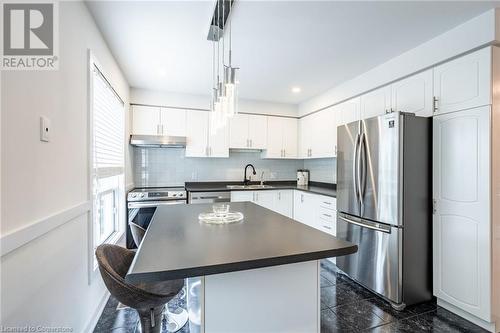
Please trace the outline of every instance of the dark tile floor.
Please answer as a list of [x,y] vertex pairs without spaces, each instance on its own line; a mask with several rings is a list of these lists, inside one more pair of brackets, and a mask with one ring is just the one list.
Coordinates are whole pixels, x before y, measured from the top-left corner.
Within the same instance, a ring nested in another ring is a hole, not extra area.
[[[321,332],[325,333],[334,332],[409,332],[413,333],[422,332],[488,332],[436,305],[434,301],[410,307],[400,312],[392,309],[390,305],[356,283],[351,280],[328,261],[323,261],[321,266]],[[111,297],[108,302],[95,328],[93,333],[116,332],[139,333],[137,313],[131,309],[116,310],[118,302]],[[185,298],[181,295],[172,300],[168,305],[171,310],[180,307],[185,308]],[[179,332],[184,333],[190,333],[189,326],[185,325]],[[165,325],[163,332],[166,332]]]

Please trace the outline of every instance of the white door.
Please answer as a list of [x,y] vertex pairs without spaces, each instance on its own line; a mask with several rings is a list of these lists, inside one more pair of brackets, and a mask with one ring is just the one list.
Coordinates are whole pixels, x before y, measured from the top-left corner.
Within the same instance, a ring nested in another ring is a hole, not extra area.
[[459,308],[487,321],[491,321],[490,304],[491,245],[490,236],[491,225],[490,214],[490,106],[433,117],[433,136],[433,195],[436,210],[433,219],[433,237],[434,295],[450,303]]
[[252,202],[253,200],[253,191],[231,191],[231,202],[242,202],[247,201]]
[[361,96],[361,119],[366,119],[382,115],[390,111],[391,105],[391,90],[390,86],[386,86],[375,90],[365,94]]
[[229,157],[229,126],[227,125],[215,130],[209,128],[208,149],[208,157]]
[[437,99],[436,104],[437,109],[436,113],[441,114],[491,104],[491,48],[487,47],[478,51],[441,65],[434,68],[434,94]]
[[254,191],[254,202],[259,205],[263,207],[274,211],[275,207],[274,202],[275,195],[275,191],[271,190],[261,190],[259,191]]
[[229,147],[239,149],[249,148],[249,126],[248,115],[244,114],[237,114],[229,121],[230,127],[230,132]]
[[312,115],[303,117],[299,121],[299,140],[298,144],[299,148],[299,158],[310,158],[310,154],[312,143],[312,139],[311,134],[313,121]]
[[397,82],[391,85],[391,108],[395,111],[414,113],[418,116],[431,117],[433,114],[433,90],[432,86],[433,82],[433,75],[432,68],[428,70],[412,76]]
[[259,115],[248,115],[248,137],[250,145],[250,148],[255,149],[265,149],[267,142],[267,116]]
[[165,108],[161,108],[161,115],[162,135],[177,136],[186,136],[186,110],[181,109]]
[[315,207],[316,207],[314,197],[314,195],[301,191],[294,191],[294,200],[293,213],[294,219],[300,222],[315,228],[317,227],[317,221],[316,223],[317,213]]
[[186,129],[187,135],[186,156],[189,157],[206,157],[208,154],[208,139],[209,117],[209,112],[201,111],[187,111],[186,118]]
[[156,107],[142,106],[134,105],[132,108],[132,134],[137,135],[161,135],[160,112],[160,108]]
[[274,210],[278,213],[290,218],[293,218],[293,190],[277,190],[279,191],[274,191],[275,193],[275,206]]
[[267,142],[265,156],[267,158],[283,158],[283,127],[282,118],[278,117],[269,116],[267,120]]
[[360,120],[361,115],[360,114],[360,110],[361,104],[360,97],[357,97],[344,102],[333,107],[335,112],[339,113],[339,125],[343,125],[347,124],[351,122]]
[[334,112],[333,108],[329,108],[312,115],[311,123],[312,129],[310,134],[312,139],[311,150],[311,157],[316,158],[327,158],[335,156],[336,132],[336,125],[334,117]]
[[298,154],[298,123],[297,119],[291,118],[281,118],[282,126],[282,131],[283,153],[283,158],[297,158]]

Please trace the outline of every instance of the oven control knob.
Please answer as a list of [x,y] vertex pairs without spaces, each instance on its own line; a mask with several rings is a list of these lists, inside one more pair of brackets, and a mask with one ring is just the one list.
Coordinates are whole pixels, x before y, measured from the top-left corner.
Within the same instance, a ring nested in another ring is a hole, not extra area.
[[183,193],[179,193],[179,197],[183,197]]
[[176,197],[178,195],[175,193],[174,192],[173,197]]
[[133,198],[135,198],[137,196],[136,193],[132,193],[131,196]]
[[144,193],[140,193],[140,197],[143,198],[144,198]]

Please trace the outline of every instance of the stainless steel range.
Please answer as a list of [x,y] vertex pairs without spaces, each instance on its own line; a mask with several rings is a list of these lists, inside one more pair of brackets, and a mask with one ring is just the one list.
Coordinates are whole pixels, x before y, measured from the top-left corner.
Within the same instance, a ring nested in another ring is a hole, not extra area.
[[126,239],[126,244],[127,248],[136,248],[137,246],[134,241],[131,233],[129,223],[133,223],[147,230],[152,217],[158,206],[178,204],[187,204],[187,193],[183,187],[162,187],[160,188],[137,188],[129,192],[127,196],[127,205],[128,211]]

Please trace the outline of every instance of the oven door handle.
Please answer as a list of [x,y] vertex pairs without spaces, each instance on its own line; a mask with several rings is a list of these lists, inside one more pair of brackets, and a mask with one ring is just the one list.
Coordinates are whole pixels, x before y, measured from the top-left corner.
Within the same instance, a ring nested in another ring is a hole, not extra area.
[[169,201],[161,201],[141,202],[129,202],[128,204],[128,208],[144,208],[162,206],[167,205],[184,204],[187,202],[184,200],[173,200]]
[[372,223],[374,224],[373,226],[371,222],[365,221],[357,221],[348,218],[339,214],[338,218],[345,222],[356,225],[362,227],[386,233],[391,233],[391,227],[387,226],[384,226],[377,223]]

